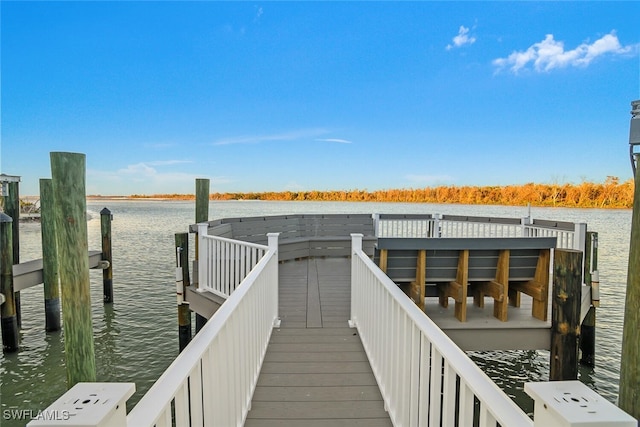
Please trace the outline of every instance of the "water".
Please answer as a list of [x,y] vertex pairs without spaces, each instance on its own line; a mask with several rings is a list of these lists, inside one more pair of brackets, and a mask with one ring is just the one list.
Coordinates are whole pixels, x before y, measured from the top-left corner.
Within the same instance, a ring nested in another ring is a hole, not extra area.
[[[113,212],[114,305],[102,305],[102,273],[91,270],[91,292],[98,381],[135,382],[137,391],[127,404],[132,408],[176,356],[178,347],[174,276],[174,233],[185,232],[195,217],[195,202],[106,200],[88,202],[89,249],[100,249],[100,210],[106,206]],[[599,232],[599,263],[601,290],[601,307],[597,312],[596,365],[594,369],[580,367],[580,379],[613,403],[617,400],[628,252],[631,218],[631,210],[596,210],[549,208],[531,208],[533,218],[587,223],[590,230]],[[63,332],[45,334],[42,285],[21,292],[23,320],[20,353],[0,355],[0,397],[2,414],[0,425],[9,427],[25,425],[26,421],[6,419],[11,410],[37,411],[46,407],[66,391]],[[528,209],[515,207],[389,203],[224,201],[210,203],[210,218],[306,213],[432,213],[508,217],[525,217]],[[524,381],[547,381],[549,371],[548,352],[544,351],[472,352],[473,359],[527,412],[533,412],[533,404],[522,390]],[[36,223],[21,223],[21,261],[41,257],[40,226]]]

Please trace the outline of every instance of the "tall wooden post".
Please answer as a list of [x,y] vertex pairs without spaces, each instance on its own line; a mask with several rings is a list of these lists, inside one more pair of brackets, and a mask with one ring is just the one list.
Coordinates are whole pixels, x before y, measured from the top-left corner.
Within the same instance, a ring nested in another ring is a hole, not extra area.
[[192,336],[191,317],[191,312],[188,303],[184,301],[185,288],[190,284],[188,257],[189,252],[188,247],[188,233],[175,233],[176,260],[176,280],[178,304],[179,346],[180,353],[186,347],[191,340]]
[[59,270],[62,298],[67,376],[67,384],[69,388],[79,382],[95,382],[96,372],[91,310],[86,208],[85,165],[85,154],[54,152],[50,154],[54,195],[54,214],[59,262]]
[[0,306],[1,328],[2,341],[3,345],[3,352],[16,352],[19,348],[19,339],[18,326],[15,306],[13,279],[13,252],[12,247],[13,219],[4,213],[0,212],[0,292],[4,295],[5,299],[4,303]]
[[578,368],[578,341],[580,333],[580,316],[582,277],[582,251],[556,249],[554,254],[553,281],[551,344],[550,365],[550,380],[577,380]]
[[[640,154],[634,154],[631,161],[635,179],[634,199],[632,217],[626,294],[621,359],[619,394],[619,407],[637,419],[640,419],[640,339],[638,333],[640,326],[640,173],[637,172],[636,167],[640,159]],[[640,99],[632,102],[629,144],[632,155],[634,147],[640,146]]]
[[[5,198],[5,202],[4,207],[5,213],[13,219],[12,226],[13,250],[13,264],[20,264],[20,242],[19,223],[20,211],[19,188],[19,181],[13,181],[8,183],[8,194]],[[18,327],[21,327],[21,311],[20,292],[16,292],[14,297],[16,316]]]
[[113,278],[112,257],[112,240],[111,227],[112,215],[110,210],[105,207],[100,211],[101,219],[102,253],[102,260],[108,262],[108,267],[103,269],[103,299],[104,303],[113,303],[113,283],[112,276]]
[[[209,206],[210,184],[210,179],[196,179],[196,198],[195,219],[196,223],[206,222],[209,218]],[[196,333],[200,331],[207,321],[205,317],[196,313],[195,317],[196,325]],[[198,235],[196,232],[195,241],[196,246],[194,268],[197,268],[199,256],[199,242]],[[198,277],[196,271],[194,271],[194,277]]]
[[[581,325],[580,342],[580,348],[581,354],[580,363],[583,365],[593,367],[595,366],[595,350],[596,328],[596,304],[594,296],[595,292],[592,287],[592,300],[594,301]],[[592,272],[597,273],[597,249],[598,233],[594,232],[588,232],[586,236],[585,257],[585,284],[591,286],[599,282],[592,280]]]
[[60,311],[60,287],[59,280],[57,246],[55,229],[53,183],[51,179],[40,179],[40,207],[43,266],[44,297],[45,309],[45,327],[46,331],[59,331],[61,326]]
[[621,359],[619,393],[619,407],[635,417],[640,419],[640,342],[638,332],[640,325],[640,174],[636,172],[630,243],[624,320]]

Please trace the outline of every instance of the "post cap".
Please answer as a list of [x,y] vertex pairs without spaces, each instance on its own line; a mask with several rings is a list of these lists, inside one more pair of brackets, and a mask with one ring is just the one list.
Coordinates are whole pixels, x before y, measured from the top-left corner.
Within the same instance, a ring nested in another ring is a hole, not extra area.
[[111,211],[106,207],[104,207],[100,212],[101,215],[110,215],[111,213]]
[[135,383],[78,383],[46,409],[40,412],[36,418],[27,424],[27,427],[75,427],[84,426],[99,427],[117,425],[127,425],[125,420],[116,424],[114,417],[126,417],[126,401],[135,391]]
[[13,218],[3,212],[0,212],[0,222],[13,222]]
[[632,107],[631,114],[632,114],[632,118],[630,122],[630,127],[629,144],[632,146],[636,145],[640,145],[640,99],[631,103]]
[[0,174],[0,183],[16,182],[20,182],[20,176],[17,176],[7,175],[3,173],[4,174]]
[[524,390],[535,400],[534,419],[534,427],[547,426],[558,426],[575,427],[579,426],[600,427],[637,427],[637,421],[625,412],[579,381],[555,381],[548,382],[525,383]]

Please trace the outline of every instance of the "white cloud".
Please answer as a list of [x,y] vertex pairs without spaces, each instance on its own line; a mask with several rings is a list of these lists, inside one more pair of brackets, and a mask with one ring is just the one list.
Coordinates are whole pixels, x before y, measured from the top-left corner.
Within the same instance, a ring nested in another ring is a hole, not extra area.
[[193,161],[187,160],[163,160],[161,161],[156,161],[146,162],[146,164],[154,166],[163,166],[181,164],[186,164],[193,163]]
[[213,145],[251,144],[254,144],[266,142],[289,141],[312,138],[328,133],[325,129],[303,129],[301,130],[294,130],[277,134],[255,135],[251,135],[236,137],[220,139],[214,142]]
[[571,50],[565,50],[564,42],[555,40],[553,34],[547,34],[544,40],[534,44],[524,51],[515,51],[505,58],[497,58],[492,62],[498,72],[507,68],[516,75],[520,70],[530,67],[537,72],[547,72],[557,68],[588,66],[593,60],[604,55],[623,55],[633,52],[634,46],[622,46],[619,41],[614,31],[613,31],[590,44],[585,42]]
[[343,139],[331,138],[319,138],[315,140],[321,142],[328,142],[346,144],[350,144],[353,142],[348,140]]
[[470,29],[460,25],[458,35],[452,38],[453,44],[448,44],[446,47],[447,50],[451,50],[452,48],[457,47],[456,48],[475,43],[476,37],[469,35]]
[[[196,178],[202,178],[202,176],[178,170],[168,171],[162,170],[161,166],[167,166],[194,163],[190,161],[178,160],[169,160],[165,161],[154,161],[131,164],[119,169],[110,171],[87,169],[87,188],[89,194],[112,194],[125,195],[134,193],[145,194],[188,193],[193,191]],[[212,184],[224,184],[232,181],[227,177],[215,177],[210,179]]]
[[263,14],[263,8],[260,6],[255,6],[256,14],[255,12],[254,22],[258,22]]

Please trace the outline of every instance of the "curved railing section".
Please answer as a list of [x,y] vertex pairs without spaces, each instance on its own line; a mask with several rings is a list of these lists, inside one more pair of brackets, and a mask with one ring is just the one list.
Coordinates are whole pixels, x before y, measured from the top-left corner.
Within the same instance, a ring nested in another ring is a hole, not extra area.
[[533,421],[458,347],[381,271],[361,249],[361,235],[352,234],[351,325],[357,329],[394,426],[443,425],[475,426],[474,419],[479,420],[479,426],[533,426]]
[[504,237],[557,237],[557,248],[585,251],[586,224],[546,220],[531,219],[531,217],[517,218],[485,217],[431,214],[374,214],[374,218],[376,237],[436,238],[474,237],[479,238]]
[[278,275],[277,234],[269,234],[269,245],[262,256],[218,310],[127,416],[127,426],[144,427],[174,426],[178,427],[197,426],[242,426],[249,410],[252,397],[273,327],[278,325]]

